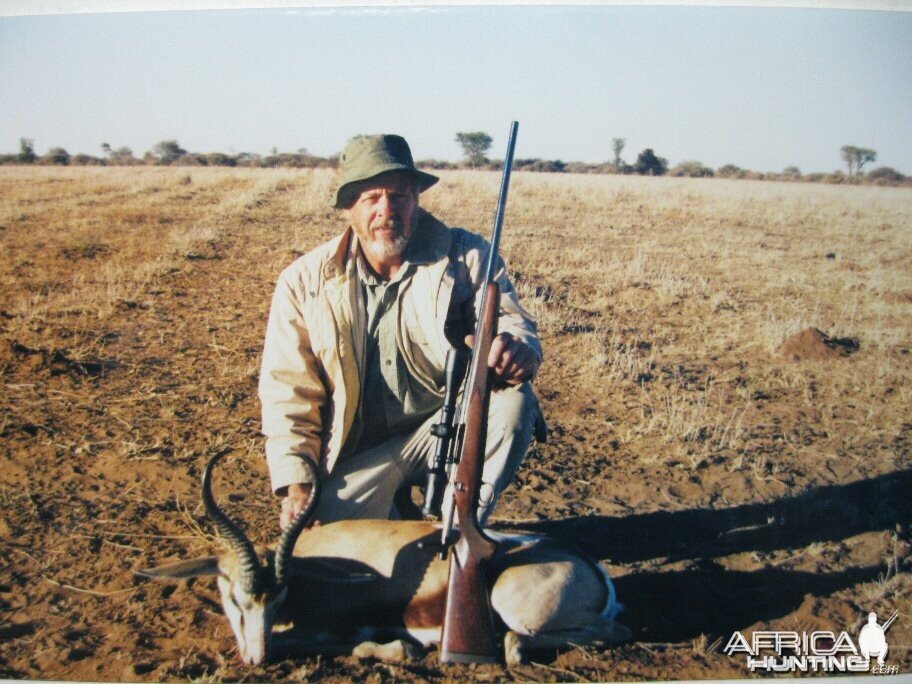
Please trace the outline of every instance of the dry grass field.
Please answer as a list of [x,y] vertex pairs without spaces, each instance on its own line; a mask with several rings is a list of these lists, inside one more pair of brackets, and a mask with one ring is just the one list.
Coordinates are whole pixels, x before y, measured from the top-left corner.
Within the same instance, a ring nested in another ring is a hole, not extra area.
[[[495,516],[496,525],[551,532],[588,550],[612,571],[634,640],[616,648],[575,647],[519,668],[439,666],[434,653],[415,663],[393,664],[342,658],[302,658],[251,668],[240,665],[211,580],[172,586],[139,581],[135,569],[211,551],[218,545],[198,503],[198,478],[207,455],[222,448],[232,451],[216,485],[221,499],[261,544],[275,541],[278,507],[267,486],[255,389],[264,327],[274,280],[284,264],[340,230],[340,218],[328,205],[334,176],[322,171],[135,168],[128,169],[0,168],[0,460],[0,677],[79,680],[580,681],[746,677],[744,661],[721,652],[734,630],[859,630],[868,612],[902,614],[889,633],[891,664],[912,672],[912,585],[909,549],[912,506],[912,192],[904,189],[664,178],[515,174],[502,247],[518,287],[541,326],[547,356],[537,385],[551,429],[550,441],[533,449]],[[489,233],[500,178],[496,173],[447,172],[421,202],[449,223]]]

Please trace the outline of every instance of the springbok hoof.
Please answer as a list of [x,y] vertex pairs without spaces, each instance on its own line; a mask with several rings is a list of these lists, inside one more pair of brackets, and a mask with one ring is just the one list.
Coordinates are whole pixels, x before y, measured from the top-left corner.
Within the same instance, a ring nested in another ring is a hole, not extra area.
[[375,642],[368,641],[360,644],[353,649],[352,655],[359,658],[373,658],[384,662],[397,661],[401,661],[413,659],[419,655],[417,648],[413,645],[401,639],[385,644],[379,644]]

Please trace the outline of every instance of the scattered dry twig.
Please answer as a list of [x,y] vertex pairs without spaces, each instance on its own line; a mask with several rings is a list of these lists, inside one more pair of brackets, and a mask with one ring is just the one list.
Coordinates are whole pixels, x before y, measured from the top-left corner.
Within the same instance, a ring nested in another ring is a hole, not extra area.
[[57,587],[78,593],[103,598],[137,591],[140,587],[134,587],[106,592],[101,592],[93,590],[80,588],[69,584],[59,582],[42,574],[42,578],[47,582]]

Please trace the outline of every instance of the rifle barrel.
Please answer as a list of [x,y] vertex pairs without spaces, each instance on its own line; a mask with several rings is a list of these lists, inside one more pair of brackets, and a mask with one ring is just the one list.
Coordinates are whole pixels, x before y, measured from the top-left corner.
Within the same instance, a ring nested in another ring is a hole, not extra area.
[[500,240],[505,213],[511,173],[518,129],[518,121],[512,121],[504,164],[502,180],[491,245],[486,271],[485,284],[492,282],[499,250]]
[[[485,310],[488,294],[488,287],[494,280],[494,275],[499,256],[499,247],[506,207],[519,122],[513,121],[511,125],[503,172],[498,204],[490,248],[487,259],[481,297],[478,304],[475,334],[476,345],[481,336],[483,323],[481,313]],[[487,363],[487,359],[481,359],[479,354],[473,352],[464,396],[469,397],[474,389],[472,385],[479,363]],[[464,401],[461,407],[459,423],[464,423],[468,401]]]

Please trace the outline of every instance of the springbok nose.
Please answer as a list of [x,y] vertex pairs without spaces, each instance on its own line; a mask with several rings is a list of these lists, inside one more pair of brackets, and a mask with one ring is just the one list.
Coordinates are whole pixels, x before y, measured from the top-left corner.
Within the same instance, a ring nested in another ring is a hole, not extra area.
[[254,649],[244,654],[242,658],[243,662],[248,665],[257,665],[263,662],[265,653],[258,649]]
[[267,640],[265,634],[248,634],[245,645],[241,653],[241,659],[245,664],[252,665],[256,665],[260,664],[266,659],[268,647]]

